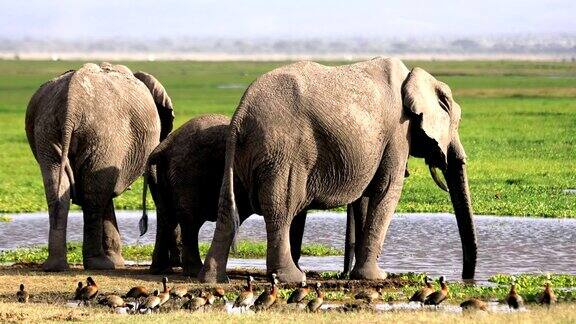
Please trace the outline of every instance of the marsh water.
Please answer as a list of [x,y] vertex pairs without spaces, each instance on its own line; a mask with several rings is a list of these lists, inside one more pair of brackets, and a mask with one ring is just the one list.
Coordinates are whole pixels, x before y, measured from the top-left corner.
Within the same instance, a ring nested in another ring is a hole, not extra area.
[[[477,279],[484,280],[495,273],[538,273],[543,272],[576,274],[576,220],[493,216],[475,216],[478,246]],[[391,272],[426,272],[434,276],[445,275],[453,279],[459,279],[462,265],[461,245],[455,217],[450,214],[398,214],[393,217],[379,262],[382,268]],[[47,244],[48,230],[48,218],[46,213],[12,215],[12,221],[0,223],[0,250]],[[303,243],[320,243],[341,249],[344,245],[346,214],[337,212],[316,212],[308,214]],[[142,212],[134,211],[117,211],[121,235],[125,244],[148,244],[154,242],[156,227],[155,213],[151,213],[149,232],[138,239],[138,221]],[[263,217],[253,215],[243,223],[239,232],[239,240],[266,241]],[[331,257],[302,257],[300,264],[304,270],[343,270],[343,256]],[[82,212],[71,212],[68,222],[68,241],[82,241]],[[265,259],[232,259],[228,267],[242,267],[265,268]],[[214,223],[205,223],[200,234],[200,241],[210,242],[214,228]]]

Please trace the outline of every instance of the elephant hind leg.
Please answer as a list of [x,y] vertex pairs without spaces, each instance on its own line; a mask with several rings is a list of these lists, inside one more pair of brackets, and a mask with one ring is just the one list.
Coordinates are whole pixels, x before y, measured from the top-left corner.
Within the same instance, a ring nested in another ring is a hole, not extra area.
[[114,200],[110,199],[103,215],[103,236],[102,245],[104,252],[113,262],[116,268],[120,268],[124,266],[124,260],[122,256],[122,243],[119,231],[115,214],[113,201]]
[[108,212],[109,206],[100,202],[108,202],[110,198],[103,198],[99,199],[92,195],[90,200],[86,199],[83,208],[84,223],[83,248],[83,261],[84,269],[97,270],[111,270],[116,268],[114,260],[105,254],[103,241],[104,235],[103,225],[105,214]]
[[298,264],[301,254],[301,250],[304,230],[305,226],[307,211],[305,210],[299,213],[293,220],[290,229],[290,243],[292,259],[300,271],[301,269]]

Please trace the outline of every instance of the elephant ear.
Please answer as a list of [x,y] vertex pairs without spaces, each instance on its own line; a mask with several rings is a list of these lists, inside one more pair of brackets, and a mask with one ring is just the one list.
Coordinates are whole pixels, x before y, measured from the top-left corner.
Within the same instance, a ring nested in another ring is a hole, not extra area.
[[406,109],[411,120],[411,155],[418,157],[425,158],[426,162],[429,166],[438,167],[443,170],[446,170],[447,164],[447,152],[451,141],[452,127],[450,112],[453,101],[449,87],[435,79],[432,75],[420,68],[414,68],[408,75],[402,86],[402,94],[404,109]]
[[174,117],[172,102],[165,89],[159,81],[153,76],[145,72],[139,71],[133,74],[138,79],[144,83],[151,93],[157,108],[161,123],[161,128],[160,141],[164,140],[172,130]]

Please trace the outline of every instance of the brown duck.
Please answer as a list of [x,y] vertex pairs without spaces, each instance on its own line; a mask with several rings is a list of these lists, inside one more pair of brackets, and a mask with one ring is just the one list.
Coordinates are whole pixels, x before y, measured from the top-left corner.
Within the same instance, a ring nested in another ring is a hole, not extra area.
[[248,276],[247,279],[247,286],[246,286],[244,291],[241,292],[235,301],[233,307],[240,307],[245,308],[251,305],[252,305],[254,294],[253,295],[253,290],[252,283],[254,280],[252,276]]
[[317,296],[315,299],[309,301],[307,305],[307,309],[311,312],[317,312],[323,304],[324,292],[320,290],[321,284],[319,281],[316,285],[315,289]]
[[77,287],[75,291],[74,300],[81,300],[81,293],[83,286],[83,282],[79,281],[81,282],[78,282]]
[[371,303],[381,297],[382,289],[381,287],[377,287],[376,290],[368,289],[370,290],[364,290],[360,292],[355,295],[355,299],[359,300],[363,300],[368,303]]
[[411,302],[417,302],[424,303],[427,297],[434,292],[433,286],[430,282],[431,278],[427,276],[425,276],[424,281],[425,286],[420,289],[414,293],[412,297],[408,300]]
[[29,295],[27,291],[25,289],[24,284],[20,284],[19,289],[20,290],[16,293],[17,301],[21,303],[27,303],[29,299]]
[[81,301],[85,303],[83,304],[87,304],[92,300],[98,295],[98,286],[92,277],[88,277],[87,280],[87,285],[83,287],[80,291],[79,298],[80,299],[79,306]]
[[292,292],[287,301],[288,304],[293,303],[301,303],[308,294],[309,294],[310,288],[307,286],[306,281],[302,281],[299,288],[296,289]]
[[428,296],[424,302],[425,305],[432,305],[437,306],[441,303],[447,298],[448,292],[449,290],[446,282],[444,276],[440,276],[439,280],[441,288],[440,290],[434,292]]
[[191,294],[188,294],[184,295],[190,299],[187,302],[183,304],[181,308],[186,309],[188,309],[192,311],[196,311],[201,308],[201,307],[205,309],[208,306],[212,305],[215,299],[215,296],[210,293],[202,292],[198,297],[194,297],[193,298]]
[[516,291],[515,283],[512,283],[510,289],[509,293],[506,298],[506,302],[510,308],[514,309],[518,309],[523,306],[523,299]]
[[258,311],[266,310],[270,307],[276,302],[277,298],[278,291],[277,282],[277,276],[274,272],[271,276],[271,283],[272,285],[270,289],[263,292],[259,296],[254,303],[254,309]]
[[179,299],[184,297],[188,292],[188,290],[186,287],[182,286],[178,286],[176,287],[172,287],[170,290],[170,295],[171,297]]
[[158,290],[154,290],[153,294],[147,297],[144,301],[144,302],[139,305],[138,309],[141,310],[157,310],[161,306],[160,302],[160,298],[158,297],[159,293],[159,291]]
[[227,299],[225,295],[226,293],[224,288],[222,287],[215,287],[212,292],[213,296],[219,299],[226,301]]
[[129,298],[138,299],[142,297],[148,297],[150,294],[147,288],[146,288],[142,286],[135,286],[137,287],[133,287],[121,298]]
[[107,306],[111,308],[127,307],[131,309],[133,306],[132,304],[128,304],[119,296],[114,294],[110,294],[100,299],[98,302],[101,305]]
[[557,302],[557,298],[554,293],[552,288],[550,282],[546,282],[544,291],[541,296],[540,295],[539,302],[540,304],[549,306]]
[[487,311],[487,304],[483,301],[480,300],[476,298],[472,298],[468,300],[461,303],[460,306],[463,310],[476,310]]

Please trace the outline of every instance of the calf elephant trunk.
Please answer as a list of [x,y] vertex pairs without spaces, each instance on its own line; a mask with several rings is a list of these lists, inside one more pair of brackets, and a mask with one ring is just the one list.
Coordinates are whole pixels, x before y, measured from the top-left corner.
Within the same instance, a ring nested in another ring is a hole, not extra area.
[[450,151],[448,155],[448,167],[444,173],[448,186],[451,199],[456,216],[460,236],[462,244],[463,256],[463,264],[462,279],[473,279],[475,274],[476,261],[477,257],[477,248],[470,194],[469,188],[464,154],[461,145],[457,143],[457,147]]

